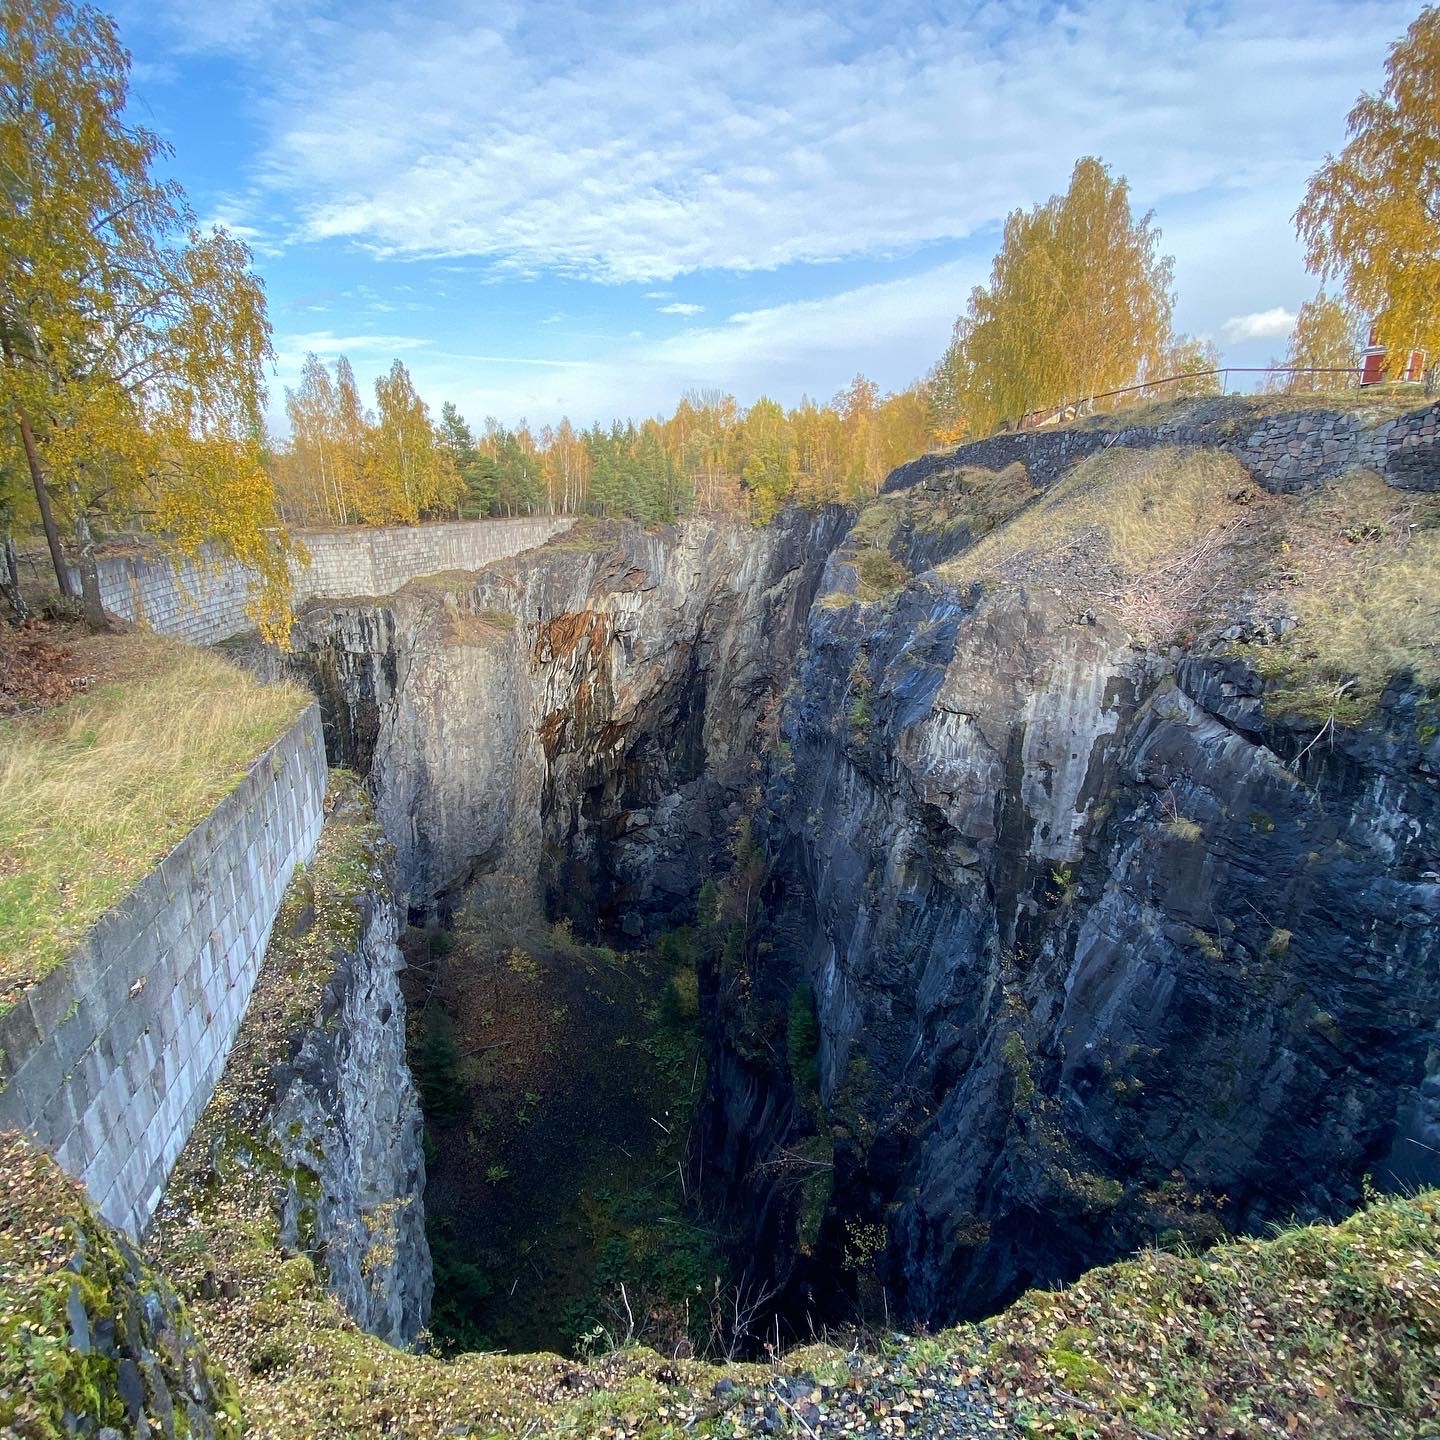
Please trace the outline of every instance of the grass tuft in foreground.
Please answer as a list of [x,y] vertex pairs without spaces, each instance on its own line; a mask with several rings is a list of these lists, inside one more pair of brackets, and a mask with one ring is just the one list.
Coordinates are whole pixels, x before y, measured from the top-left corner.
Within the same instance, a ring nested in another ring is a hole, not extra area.
[[0,1009],[65,957],[106,910],[115,904],[243,778],[251,762],[291,726],[311,699],[294,685],[264,686],[213,653],[147,635],[107,637],[103,683],[81,696],[40,712],[0,722]]
[[[1063,1292],[1028,1295],[994,1321],[983,1356],[985,1379],[1003,1394],[1023,1432],[1091,1440],[1149,1434],[1169,1437],[1304,1435],[1311,1440],[1433,1436],[1440,1420],[1440,1193],[1376,1202],[1341,1225],[1291,1228],[1270,1239],[1229,1244],[1197,1257],[1155,1253],[1092,1272]],[[947,1344],[966,1335],[958,1330],[942,1338]]]

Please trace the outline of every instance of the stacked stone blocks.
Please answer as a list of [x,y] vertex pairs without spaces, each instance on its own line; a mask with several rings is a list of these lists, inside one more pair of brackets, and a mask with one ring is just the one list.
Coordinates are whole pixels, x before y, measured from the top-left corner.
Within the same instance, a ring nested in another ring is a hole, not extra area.
[[1312,489],[1335,476],[1356,468],[1372,469],[1398,489],[1440,491],[1440,453],[1435,446],[1440,427],[1440,404],[1425,406],[1374,425],[1360,413],[1325,409],[1321,399],[1313,409],[1287,412],[1249,423],[1242,408],[1223,398],[1193,402],[1188,414],[1164,424],[1126,426],[1122,411],[1109,427],[1005,433],[942,453],[924,456],[892,472],[882,490],[891,494],[964,466],[998,470],[1017,461],[1025,465],[1033,483],[1043,489],[1059,478],[1070,466],[1106,448],[1206,447],[1234,455],[1260,485],[1273,492],[1294,493]]
[[327,770],[317,706],[310,706],[296,724],[252,765],[245,779],[123,901],[96,924],[79,947],[0,1018],[0,1128],[20,1127],[53,1152],[64,1169],[84,1180],[101,1214],[133,1235],[141,1233],[153,1213],[171,1168],[218,1079],[249,1000],[281,898],[296,865],[312,857],[321,832]]
[[[542,544],[574,523],[572,519],[542,517],[323,531],[305,529],[294,534],[308,555],[308,563],[297,561],[290,567],[293,602],[297,607],[309,599],[388,595],[415,578],[450,570],[474,570]],[[249,607],[255,583],[251,570],[211,552],[196,560],[140,551],[101,556],[97,566],[101,598],[106,609],[124,619],[196,644],[214,644],[255,628]]]

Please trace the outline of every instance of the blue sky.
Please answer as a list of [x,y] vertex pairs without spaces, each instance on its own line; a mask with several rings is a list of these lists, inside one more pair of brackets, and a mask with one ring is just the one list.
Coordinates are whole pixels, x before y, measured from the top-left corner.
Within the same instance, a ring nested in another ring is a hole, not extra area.
[[827,398],[859,370],[889,389],[906,385],[934,363],[973,284],[984,282],[1005,212],[1063,189],[1076,156],[1096,153],[1130,179],[1136,209],[1153,209],[1176,268],[1179,328],[1214,339],[1230,364],[1259,364],[1283,350],[1291,316],[1316,286],[1303,270],[1290,219],[1310,172],[1343,138],[1344,116],[1360,90],[1380,86],[1386,49],[1416,15],[1416,0],[1114,0],[1110,3],[721,4],[658,5],[331,3],[326,0],[122,0],[115,13],[134,59],[132,111],[175,146],[173,168],[202,218],[226,223],[252,245],[268,287],[278,361],[271,397],[277,412],[307,350],[349,354],[364,386],[398,355],[433,408],[452,398],[472,420],[588,421],[667,412],[686,388],[720,387],[742,400]]

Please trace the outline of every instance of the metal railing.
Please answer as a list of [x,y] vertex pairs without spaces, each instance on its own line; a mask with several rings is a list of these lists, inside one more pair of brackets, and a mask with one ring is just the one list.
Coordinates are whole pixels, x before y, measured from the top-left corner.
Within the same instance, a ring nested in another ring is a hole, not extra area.
[[1045,409],[1027,412],[1013,428],[1020,430],[1031,430],[1050,423],[1082,417],[1093,413],[1097,402],[1131,396],[1134,400],[1122,400],[1119,406],[1148,398],[1166,387],[1209,380],[1220,376],[1220,395],[1228,394],[1231,375],[1288,375],[1292,378],[1285,393],[1292,393],[1296,377],[1304,375],[1347,376],[1353,383],[1329,388],[1356,388],[1363,373],[1359,367],[1242,367],[1230,366],[1179,374],[1101,392]]

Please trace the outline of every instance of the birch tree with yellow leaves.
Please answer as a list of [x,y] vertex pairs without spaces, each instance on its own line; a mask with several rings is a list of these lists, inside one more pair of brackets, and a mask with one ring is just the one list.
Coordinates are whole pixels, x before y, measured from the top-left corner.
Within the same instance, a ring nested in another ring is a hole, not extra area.
[[1440,9],[1427,5],[1386,59],[1387,79],[1379,94],[1363,93],[1347,117],[1348,143],[1316,172],[1294,217],[1309,267],[1326,279],[1339,278],[1351,307],[1371,318],[1392,366],[1402,365],[1413,348],[1427,351],[1432,386],[1440,358]]
[[[201,232],[179,186],[152,173],[168,150],[156,134],[124,119],[130,61],[108,16],[71,0],[8,0],[0,9],[0,412],[5,474],[25,473],[63,593],[71,592],[70,560],[93,582],[92,528],[98,517],[144,518],[177,549],[195,555],[208,544],[258,573],[257,618],[270,634],[283,634],[289,618],[286,540],[278,530],[274,489],[261,463],[263,367],[272,354],[264,293],[246,247],[221,229]],[[87,608],[98,613],[98,588],[87,582]]]
[[440,444],[427,407],[416,391],[406,367],[397,359],[387,373],[376,380],[377,421],[370,431],[365,476],[357,500],[360,520],[367,523],[415,523],[424,513],[452,511],[465,487],[450,452]]
[[943,439],[985,435],[1005,421],[1017,421],[1026,413],[1094,396],[1156,373],[1171,335],[1173,262],[1158,251],[1160,237],[1149,214],[1133,217],[1127,182],[1091,156],[1077,161],[1066,193],[1028,210],[1009,214],[988,286],[974,289],[966,313],[957,320],[951,345],[930,378],[936,433]]

